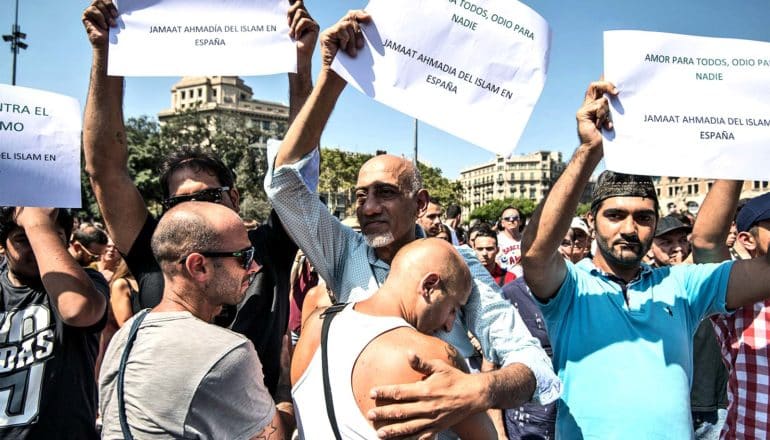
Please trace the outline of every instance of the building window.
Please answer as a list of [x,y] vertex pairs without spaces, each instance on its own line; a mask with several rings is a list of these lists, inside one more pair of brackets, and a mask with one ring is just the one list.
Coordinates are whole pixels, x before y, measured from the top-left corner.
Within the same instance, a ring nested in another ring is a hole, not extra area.
[[198,97],[202,97],[203,95],[203,90],[204,89],[200,88],[198,90]]
[[708,182],[708,190],[712,190],[711,189],[713,185],[713,182]]
[[760,189],[760,181],[753,181],[753,189],[757,190]]
[[216,97],[217,95],[217,89],[215,88],[213,89],[212,90],[212,97]]
[[668,196],[671,197],[673,196],[673,187],[669,186],[668,189]]
[[185,99],[186,95],[185,91],[181,91],[181,99]]

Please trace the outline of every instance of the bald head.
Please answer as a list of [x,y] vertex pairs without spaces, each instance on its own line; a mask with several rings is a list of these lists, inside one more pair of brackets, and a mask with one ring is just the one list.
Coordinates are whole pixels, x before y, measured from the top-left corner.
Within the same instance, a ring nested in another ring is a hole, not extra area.
[[433,238],[415,240],[401,248],[396,255],[391,266],[391,270],[386,282],[417,282],[429,273],[437,273],[440,277],[445,291],[451,295],[464,295],[463,302],[471,290],[471,276],[467,264],[454,247],[444,240]]
[[419,171],[411,161],[402,157],[387,154],[373,157],[363,164],[359,172],[358,181],[368,180],[367,176],[389,175],[396,178],[401,189],[410,195],[413,195],[422,188],[422,180]]
[[246,230],[240,218],[234,211],[220,204],[204,202],[185,202],[174,207],[164,214],[154,232],[151,243],[153,254],[160,265],[164,273],[168,275],[174,274],[179,268],[176,263],[193,252],[212,251],[219,249],[230,240],[247,236]]

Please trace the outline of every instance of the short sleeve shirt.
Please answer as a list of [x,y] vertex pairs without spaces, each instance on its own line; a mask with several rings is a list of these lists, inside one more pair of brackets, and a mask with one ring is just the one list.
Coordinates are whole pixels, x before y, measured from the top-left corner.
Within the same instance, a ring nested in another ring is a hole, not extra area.
[[564,385],[557,416],[557,432],[563,438],[690,438],[692,434],[689,404],[693,365],[692,358],[693,337],[701,319],[707,315],[725,312],[725,299],[731,264],[685,265],[653,269],[643,264],[640,276],[625,286],[602,272],[587,261],[576,266],[567,261],[567,273],[561,288],[550,302],[540,305],[547,323],[553,348],[554,365]]

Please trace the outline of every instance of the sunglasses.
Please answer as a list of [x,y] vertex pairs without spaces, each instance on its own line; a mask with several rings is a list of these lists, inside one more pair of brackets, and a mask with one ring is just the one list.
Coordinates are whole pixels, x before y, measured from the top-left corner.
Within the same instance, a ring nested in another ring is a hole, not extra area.
[[[224,258],[231,257],[238,258],[243,269],[248,270],[255,258],[255,249],[252,245],[241,250],[231,252],[207,251],[197,252],[197,253],[206,257],[215,258]],[[182,258],[178,263],[185,263],[189,255]]]
[[93,252],[86,247],[86,246],[81,243],[80,244],[82,249],[88,256],[91,262],[94,262],[99,260],[102,256],[102,254],[97,253]]
[[215,203],[219,203],[223,197],[223,193],[227,192],[230,188],[226,186],[222,187],[216,188],[210,188],[189,194],[170,197],[164,200],[162,204],[165,210],[168,210],[180,203],[190,201],[199,201]]
[[507,217],[503,217],[502,220],[510,222],[515,222],[520,220],[520,217],[518,216],[511,216]]

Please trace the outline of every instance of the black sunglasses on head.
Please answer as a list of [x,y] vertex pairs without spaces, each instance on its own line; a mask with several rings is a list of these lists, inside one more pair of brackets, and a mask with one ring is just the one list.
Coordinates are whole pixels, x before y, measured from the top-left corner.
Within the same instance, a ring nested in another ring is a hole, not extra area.
[[[215,258],[219,258],[234,257],[239,259],[241,265],[244,269],[248,270],[254,260],[255,254],[255,250],[253,246],[250,246],[241,250],[231,252],[221,251],[207,251],[195,252],[206,257]],[[185,263],[189,255],[188,255],[180,259],[179,263]]]
[[185,195],[173,196],[166,199],[162,202],[164,209],[168,210],[180,203],[188,201],[198,201],[218,203],[223,199],[223,193],[227,192],[230,188],[226,186],[223,187],[215,188],[211,188]]

